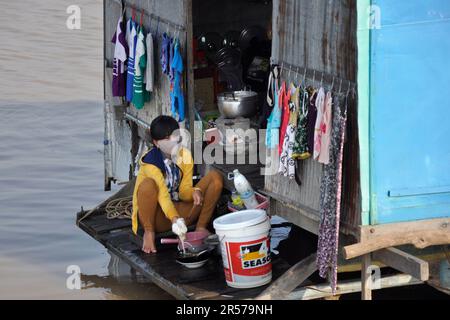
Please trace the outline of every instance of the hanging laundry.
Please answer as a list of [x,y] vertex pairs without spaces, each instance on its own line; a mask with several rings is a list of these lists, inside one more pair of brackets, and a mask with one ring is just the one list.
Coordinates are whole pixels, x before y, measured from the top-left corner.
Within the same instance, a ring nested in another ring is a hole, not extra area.
[[144,76],[147,63],[146,58],[146,49],[144,39],[145,39],[142,25],[138,29],[138,33],[136,45],[136,50],[134,70],[135,70],[133,85],[133,93],[132,102],[134,106],[138,109],[142,109],[145,103],[145,102],[149,101],[150,97],[148,93],[145,89]]
[[280,95],[281,90],[278,89],[278,82],[274,81],[274,89],[273,87],[274,93],[273,92],[274,100],[274,106],[272,111],[268,119],[267,125],[266,136],[266,145],[268,149],[273,149],[277,147],[279,143],[279,129],[281,124],[282,104],[281,93]]
[[292,158],[296,160],[305,160],[311,157],[310,150],[308,146],[308,118],[309,106],[310,102],[308,90],[302,89],[301,92],[301,107],[299,111],[298,120],[297,124]]
[[115,44],[113,64],[112,94],[115,97],[124,97],[126,94],[126,72],[125,63],[127,59],[128,53],[128,46],[125,37],[125,31],[123,21],[123,15],[121,15],[118,21],[116,31],[111,42]]
[[[342,172],[343,152],[345,140],[346,122],[346,103],[342,103],[342,97],[336,100],[333,115],[333,123],[331,135],[330,161],[329,165],[325,166],[321,180],[320,193],[320,209],[319,207],[320,219],[317,258],[317,264],[320,276],[323,278],[329,277],[333,293],[335,293],[337,282],[337,265],[339,238],[340,217],[341,207],[342,179]],[[341,103],[345,106],[344,115],[341,112]]]
[[278,84],[279,68],[277,65],[273,66],[269,75],[268,85],[267,92],[267,104],[270,108],[274,106],[275,99],[275,95],[276,91],[274,90],[276,82]]
[[172,115],[175,119],[178,114],[178,121],[180,122],[184,121],[185,116],[184,107],[184,96],[183,91],[181,85],[182,78],[182,74],[184,69],[182,55],[181,55],[179,46],[180,46],[178,39],[176,39],[175,42],[173,59],[171,63],[171,67],[174,71],[174,81],[170,89],[171,105]]
[[127,22],[126,33],[126,40],[128,45],[129,51],[128,61],[127,66],[127,72],[126,95],[126,101],[131,102],[133,97],[134,67],[135,63],[134,62],[136,50],[135,50],[137,39],[137,25],[131,17]]
[[170,44],[171,40],[169,36],[165,33],[162,36],[161,48],[160,57],[160,61],[162,69],[162,73],[168,75],[170,66],[169,65],[169,58]]
[[267,129],[267,120],[270,115],[271,112],[273,107],[273,98],[272,83],[274,80],[274,73],[278,71],[278,66],[276,65],[271,65],[270,67],[268,80],[267,83],[267,94],[266,98],[262,104],[260,105],[259,116],[258,120],[257,121],[257,125],[260,129],[264,130]]
[[321,149],[322,134],[321,127],[325,106],[325,92],[323,88],[320,88],[317,96],[316,101],[317,116],[314,129],[314,150],[313,154],[314,156],[314,160],[317,160],[319,156]]
[[266,145],[268,148],[268,141],[270,134],[269,122],[269,118],[273,109],[277,102],[275,101],[279,84],[279,66],[273,65],[271,68],[268,82],[267,95],[266,103],[263,105],[263,109],[261,113],[261,119],[260,121],[262,129],[266,129]]
[[291,91],[287,89],[285,84],[284,82],[282,89],[282,113],[280,131],[280,137],[278,147],[280,157],[282,152],[283,146],[283,142],[286,132],[289,121],[289,104],[291,93]]
[[333,100],[331,92],[328,92],[325,99],[324,108],[324,112],[322,118],[321,125],[320,123],[321,136],[320,151],[318,159],[319,163],[327,165],[329,164],[329,153],[331,137],[332,117],[332,100]]
[[174,81],[175,71],[172,66],[172,62],[174,58],[175,42],[175,40],[171,38],[170,37],[169,50],[169,71],[168,73],[170,82],[172,82]]
[[153,92],[154,88],[154,73],[155,69],[154,62],[154,42],[152,34],[149,32],[146,37],[146,41],[147,59],[146,57],[147,63],[146,70],[145,74],[144,81],[146,84],[146,90],[149,92]]
[[290,102],[294,105],[293,108],[290,108],[289,124],[295,129],[297,128],[298,118],[299,114],[300,102],[301,92],[301,88],[296,86],[292,84],[291,87]]
[[310,97],[308,106],[307,127],[307,140],[308,150],[312,157],[314,151],[314,147],[315,125],[317,117],[316,98],[317,100],[318,91],[311,87],[309,87],[307,91],[308,91],[309,98]]
[[282,176],[287,177],[290,179],[295,179],[295,161],[293,158],[293,150],[294,146],[298,120],[298,112],[299,104],[300,88],[296,87],[295,85],[291,84],[290,90],[290,94],[291,98],[289,102],[289,119],[283,143],[282,153],[280,159],[279,172]]

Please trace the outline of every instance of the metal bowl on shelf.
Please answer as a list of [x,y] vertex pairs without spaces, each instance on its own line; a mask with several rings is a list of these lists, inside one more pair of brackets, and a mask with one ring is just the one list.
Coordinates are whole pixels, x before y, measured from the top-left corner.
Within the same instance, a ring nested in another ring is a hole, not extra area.
[[255,115],[257,111],[258,99],[258,93],[251,91],[242,91],[238,91],[226,92],[219,94],[217,98],[219,111],[225,118],[230,119],[234,119],[240,117],[245,117],[243,118],[251,117]]

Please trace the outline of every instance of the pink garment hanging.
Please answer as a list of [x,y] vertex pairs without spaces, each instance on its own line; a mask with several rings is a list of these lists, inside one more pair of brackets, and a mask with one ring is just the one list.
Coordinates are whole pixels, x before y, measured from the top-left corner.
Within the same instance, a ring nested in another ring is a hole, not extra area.
[[317,95],[316,102],[317,116],[315,125],[314,138],[314,151],[313,156],[314,160],[317,160],[320,154],[321,149],[322,135],[321,125],[322,123],[325,105],[325,92],[323,88],[320,88],[320,89]]
[[290,111],[289,106],[290,99],[291,95],[291,91],[286,88],[286,84],[287,83],[283,82],[282,89],[280,93],[280,101],[282,108],[282,121],[280,129],[279,144],[279,155],[281,156],[283,149],[283,144],[288,124],[289,124]]
[[323,164],[328,165],[330,161],[330,147],[331,139],[332,117],[332,104],[333,100],[331,92],[328,92],[325,99],[324,106],[324,111],[320,127],[321,135],[320,151],[318,159],[319,163]]

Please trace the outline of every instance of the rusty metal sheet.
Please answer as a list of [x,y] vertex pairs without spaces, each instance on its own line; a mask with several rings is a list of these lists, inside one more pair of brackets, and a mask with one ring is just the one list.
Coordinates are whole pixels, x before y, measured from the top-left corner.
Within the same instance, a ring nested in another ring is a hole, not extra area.
[[[274,0],[272,58],[273,62],[279,62],[283,61],[289,64],[312,69],[354,82],[356,78],[356,0]],[[359,225],[360,219],[359,160],[358,156],[357,113],[355,101],[350,101],[349,105],[347,141],[344,152],[343,205],[342,217],[344,226],[353,227]],[[312,214],[318,215],[319,205],[319,191],[323,165],[308,159],[304,164],[302,181],[304,185],[300,187],[295,183],[277,175],[265,177],[265,188],[269,191],[282,196]],[[288,81],[294,79],[294,75],[287,79],[288,73],[284,72],[282,79]],[[318,74],[316,78],[318,84],[320,79]]]

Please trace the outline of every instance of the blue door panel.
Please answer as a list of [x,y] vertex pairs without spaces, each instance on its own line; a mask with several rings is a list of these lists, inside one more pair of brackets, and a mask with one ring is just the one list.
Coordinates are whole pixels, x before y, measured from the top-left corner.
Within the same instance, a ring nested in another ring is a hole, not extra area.
[[371,156],[371,224],[378,224],[444,217],[450,217],[450,0],[376,0],[371,3],[378,6],[381,17],[381,28],[371,30],[371,41],[370,148]]

